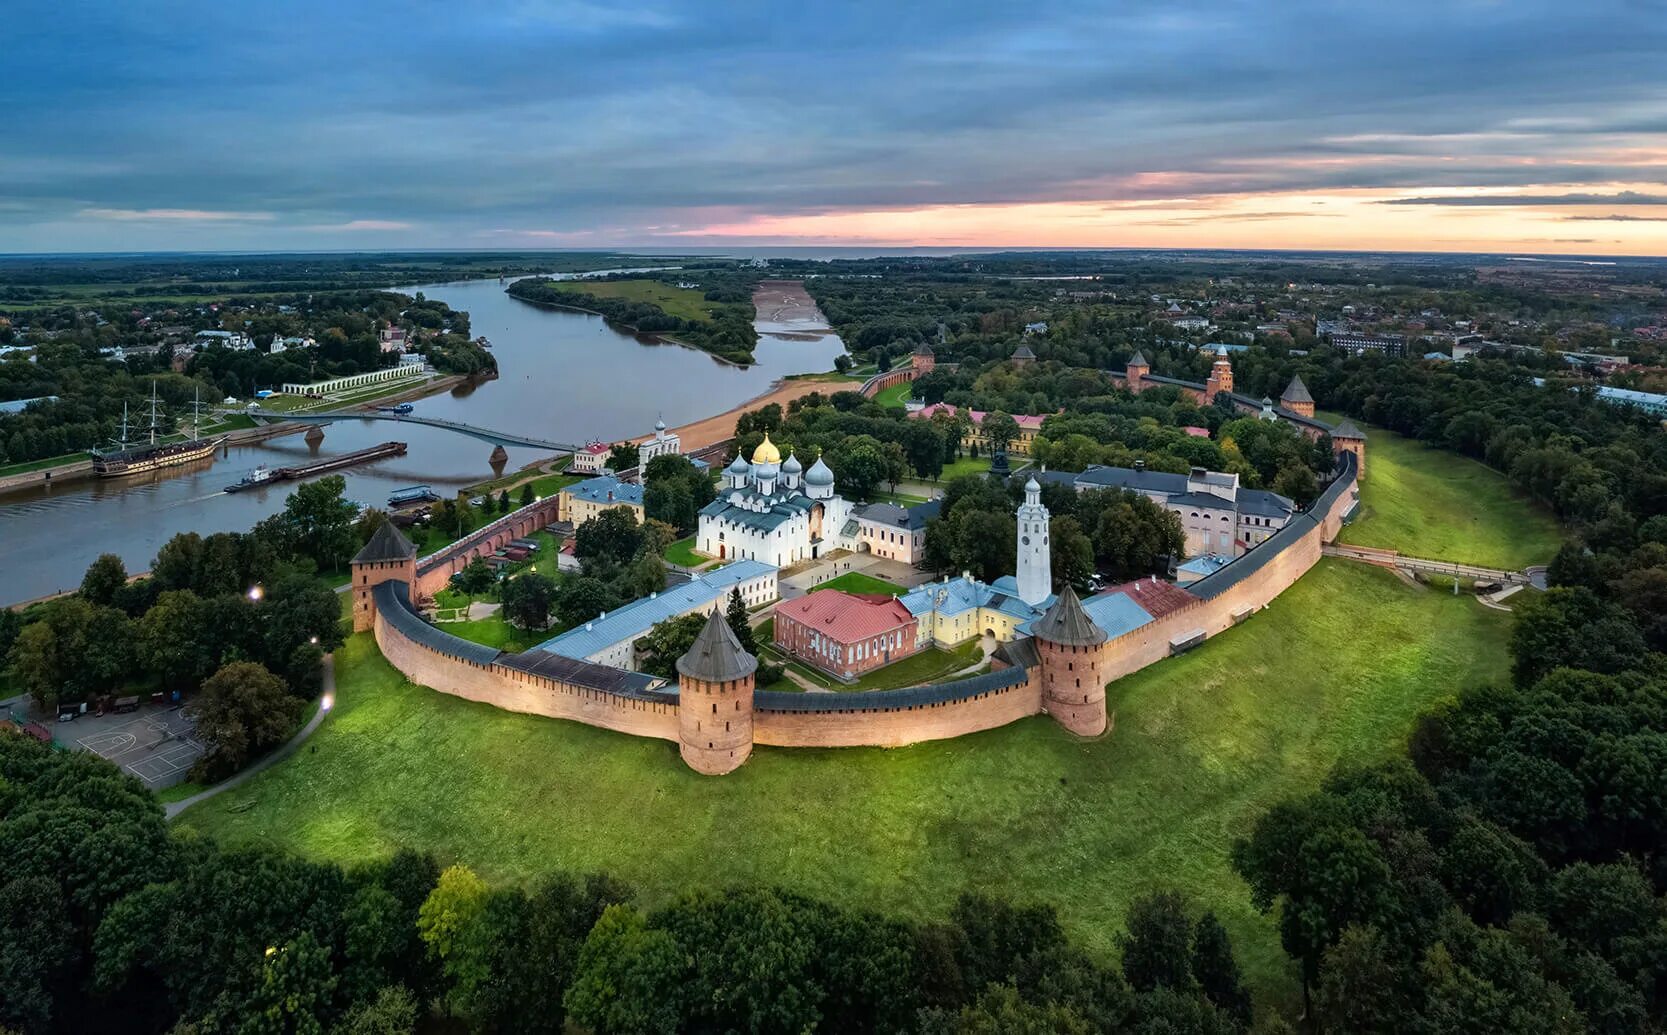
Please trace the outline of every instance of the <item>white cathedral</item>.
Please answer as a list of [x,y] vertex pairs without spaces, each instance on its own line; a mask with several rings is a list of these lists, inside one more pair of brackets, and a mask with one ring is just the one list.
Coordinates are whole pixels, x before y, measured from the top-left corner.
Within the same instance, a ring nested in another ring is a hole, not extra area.
[[[700,511],[695,549],[720,560],[753,559],[782,568],[839,549],[858,551],[861,541],[860,506],[834,493],[834,474],[820,457],[806,470],[793,454],[783,462],[779,450],[766,435],[748,463],[739,455],[725,470],[717,497]],[[998,580],[1014,598],[1015,606],[1025,610],[1043,607],[1052,599],[1048,509],[1040,501],[1040,488],[1033,477],[1025,485],[1025,502],[1018,508],[1016,575]]]
[[717,498],[700,511],[695,549],[721,560],[752,559],[783,567],[839,549],[856,550],[860,534],[852,503],[835,494],[833,473],[820,457],[807,470],[791,453],[783,463],[779,450],[767,436],[754,452],[750,465],[739,455],[725,470]]

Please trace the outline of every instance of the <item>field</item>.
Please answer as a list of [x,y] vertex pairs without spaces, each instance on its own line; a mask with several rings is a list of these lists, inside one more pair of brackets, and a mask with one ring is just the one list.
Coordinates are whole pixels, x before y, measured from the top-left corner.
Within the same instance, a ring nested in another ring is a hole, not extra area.
[[716,303],[707,302],[702,291],[677,287],[657,280],[640,280],[578,281],[554,282],[553,286],[563,291],[585,293],[600,297],[619,298],[656,305],[670,315],[694,321],[709,321]]
[[939,482],[947,482],[961,476],[985,474],[990,470],[991,460],[987,457],[975,457],[963,456],[945,466],[939,477]]
[[902,408],[906,400],[912,397],[913,391],[913,383],[905,381],[899,384],[883,390],[874,396],[874,401],[883,406],[898,408]]
[[963,888],[1054,902],[1074,936],[1107,959],[1129,900],[1163,881],[1222,916],[1257,990],[1289,1004],[1297,986],[1271,920],[1257,915],[1228,863],[1229,846],[1271,802],[1313,787],[1337,762],[1367,763],[1395,753],[1417,711],[1469,684],[1504,677],[1509,616],[1360,565],[1326,560],[1264,612],[1199,648],[1111,685],[1114,732],[1095,741],[1079,741],[1043,717],[958,740],[899,749],[757,750],[746,766],[721,780],[696,776],[679,763],[675,745],[494,709],[409,685],[382,660],[366,635],[355,636],[336,654],[339,704],[307,750],[185,814],[179,823],[233,844],[271,844],[317,858],[359,862],[407,845],[472,865],[493,881],[525,881],[550,868],[609,871],[636,884],[650,904],[687,887],[749,880],[775,883],[855,905],[917,917],[942,915]]
[[90,454],[83,452],[76,452],[53,457],[7,465],[0,466],[0,477],[30,472],[56,466],[78,462],[89,458]]
[[1555,519],[1542,507],[1514,491],[1503,476],[1477,461],[1433,448],[1382,429],[1368,428],[1366,478],[1361,484],[1361,509],[1339,537],[1340,543],[1395,549],[1407,555],[1511,569],[1550,562],[1561,542]]
[[903,592],[903,588],[895,583],[859,572],[849,572],[812,588],[810,592],[829,590],[838,590],[853,593],[868,594],[891,595]]
[[685,567],[698,568],[710,562],[711,558],[694,552],[694,537],[691,536],[669,544],[664,552],[664,558],[671,563]]

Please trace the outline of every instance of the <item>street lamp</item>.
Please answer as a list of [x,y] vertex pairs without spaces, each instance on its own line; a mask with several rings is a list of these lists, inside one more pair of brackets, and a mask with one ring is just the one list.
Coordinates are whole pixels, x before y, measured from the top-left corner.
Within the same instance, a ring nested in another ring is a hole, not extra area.
[[251,587],[247,593],[248,599],[252,602],[258,603],[263,598],[264,594],[263,588],[258,584]]

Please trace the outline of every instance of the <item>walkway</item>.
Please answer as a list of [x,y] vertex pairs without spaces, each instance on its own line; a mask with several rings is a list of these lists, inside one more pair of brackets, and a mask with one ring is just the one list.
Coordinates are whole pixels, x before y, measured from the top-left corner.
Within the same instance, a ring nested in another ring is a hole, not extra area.
[[286,412],[250,408],[246,414],[258,422],[289,422],[315,424],[329,424],[337,421],[356,420],[387,421],[421,425],[454,431],[501,446],[512,446],[536,448],[558,453],[572,453],[577,451],[578,446],[535,437],[495,431],[466,423],[416,415],[360,410],[346,410],[315,412],[302,411]]
[[165,818],[171,820],[191,806],[237,786],[274,764],[292,755],[307,738],[320,726],[331,710],[336,692],[336,684],[332,654],[324,657],[322,672],[322,689],[319,708],[311,719],[290,741],[233,776],[188,798],[165,804]]
[[1338,544],[1329,544],[1322,547],[1322,553],[1327,556],[1353,560],[1377,566],[1427,574],[1445,575],[1497,582],[1508,585],[1530,585],[1533,581],[1532,571],[1509,571],[1462,563],[1411,557],[1386,549]]

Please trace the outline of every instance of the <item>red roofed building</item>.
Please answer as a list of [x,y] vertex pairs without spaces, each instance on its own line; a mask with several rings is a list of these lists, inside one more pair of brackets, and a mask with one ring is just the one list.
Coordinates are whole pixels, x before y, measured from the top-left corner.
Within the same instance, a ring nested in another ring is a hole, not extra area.
[[916,652],[916,620],[902,603],[893,597],[825,590],[776,605],[773,642],[790,655],[842,680],[850,680]]
[[[1007,446],[1010,452],[1017,454],[1029,454],[1031,443],[1040,431],[1046,417],[1042,415],[1012,414],[1019,431],[1019,438]],[[982,424],[989,412],[969,408],[966,412],[972,424],[962,442],[963,448],[971,449],[975,445],[986,452],[989,448],[989,441],[982,431]],[[945,412],[955,416],[960,410],[953,404],[940,402],[929,405],[910,415],[924,419],[929,419],[938,412]]]
[[599,441],[591,441],[575,453],[568,469],[573,473],[596,474],[605,469],[612,447]]
[[1136,581],[1115,586],[1103,592],[1125,594],[1156,620],[1176,610],[1198,603],[1198,598],[1172,583],[1151,576]]

